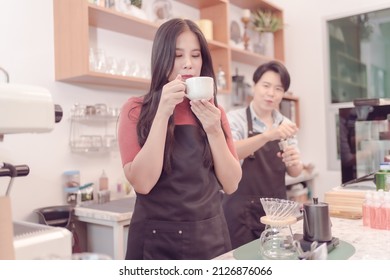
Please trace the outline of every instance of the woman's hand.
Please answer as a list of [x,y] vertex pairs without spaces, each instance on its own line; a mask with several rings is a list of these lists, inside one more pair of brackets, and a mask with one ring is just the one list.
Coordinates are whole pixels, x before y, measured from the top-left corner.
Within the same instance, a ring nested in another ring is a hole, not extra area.
[[234,156],[228,146],[223,129],[221,125],[221,118],[223,113],[219,108],[215,106],[212,99],[210,100],[192,100],[190,103],[192,111],[199,120],[203,128],[206,133],[210,148],[216,176],[226,194],[232,194],[237,188],[242,175],[241,166],[239,162]]
[[218,133],[222,131],[221,122],[221,113],[219,109],[214,104],[207,100],[203,99],[201,100],[192,100],[190,103],[192,112],[194,113],[201,123],[206,133],[209,134]]
[[179,75],[172,81],[167,83],[163,87],[159,104],[156,116],[162,116],[169,117],[172,115],[176,105],[182,102],[185,95],[185,91],[186,87],[185,83],[182,79],[181,75]]

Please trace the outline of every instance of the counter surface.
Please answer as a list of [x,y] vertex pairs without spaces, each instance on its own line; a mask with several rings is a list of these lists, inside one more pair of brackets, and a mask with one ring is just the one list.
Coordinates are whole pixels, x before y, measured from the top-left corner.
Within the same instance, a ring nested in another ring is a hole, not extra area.
[[[390,230],[380,230],[362,226],[362,219],[346,219],[331,217],[332,227],[332,235],[343,241],[347,242],[354,246],[356,251],[349,259],[390,259]],[[129,224],[134,206],[135,198],[129,198],[121,200],[115,201],[110,203],[76,208],[76,215],[82,221],[92,224],[98,224],[113,227],[116,234],[113,240],[121,244],[115,244],[117,253],[114,258],[119,259],[123,258],[122,248],[126,242],[122,243],[122,240],[126,240],[123,235],[124,227]],[[294,234],[298,233],[303,234],[303,221],[301,220],[292,226],[292,230]],[[217,259],[235,259],[232,251],[217,257]]]
[[111,201],[106,203],[98,204],[94,203],[89,205],[79,206],[75,208],[75,216],[99,220],[114,221],[119,221],[130,220],[133,212],[135,201],[135,197],[130,197]]
[[127,244],[127,236],[128,228],[133,212],[135,201],[135,197],[129,197],[116,200],[101,204],[93,204],[75,207],[75,215],[78,221],[86,223],[87,227],[87,250],[90,252],[99,253],[107,255],[114,259],[124,260]]
[[[344,219],[331,217],[332,225],[332,235],[353,245],[356,251],[349,259],[354,260],[367,259],[390,260],[390,230],[381,230],[364,227],[361,219],[354,220],[350,219]],[[303,233],[303,222],[302,220],[291,226],[293,233]],[[215,258],[221,260],[231,260],[235,259],[232,251]]]

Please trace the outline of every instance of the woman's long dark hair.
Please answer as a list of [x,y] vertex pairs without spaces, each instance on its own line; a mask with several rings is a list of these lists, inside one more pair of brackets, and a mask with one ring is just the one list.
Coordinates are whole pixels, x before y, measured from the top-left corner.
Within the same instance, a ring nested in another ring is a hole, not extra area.
[[[215,106],[218,106],[216,96],[215,74],[213,68],[211,55],[209,51],[206,39],[196,24],[190,20],[174,18],[161,25],[156,33],[152,48],[151,63],[151,71],[152,77],[149,91],[144,97],[140,114],[137,126],[137,132],[139,144],[142,147],[145,143],[150,131],[152,123],[155,117],[160,100],[163,86],[169,82],[168,78],[172,72],[176,56],[176,42],[179,35],[185,31],[191,31],[198,39],[200,46],[202,61],[201,76],[211,76],[214,80],[214,100]],[[165,146],[164,169],[167,173],[171,171],[171,159],[174,141],[174,131],[173,114],[169,119]],[[204,165],[208,167],[212,166],[212,159],[211,152],[205,131],[202,129],[200,132],[206,148],[203,153]],[[195,118],[200,127],[202,126],[199,120]]]

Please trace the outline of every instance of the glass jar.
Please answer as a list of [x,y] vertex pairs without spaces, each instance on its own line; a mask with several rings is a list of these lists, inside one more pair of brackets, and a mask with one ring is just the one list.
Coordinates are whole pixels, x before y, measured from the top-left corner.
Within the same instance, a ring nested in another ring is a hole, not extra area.
[[76,170],[68,170],[70,171],[65,171],[63,174],[63,186],[66,188],[80,187],[80,171]]
[[223,71],[221,66],[219,66],[219,69],[217,73],[217,88],[218,90],[225,89],[226,87],[226,83],[225,72]]
[[260,237],[260,251],[263,257],[266,259],[280,260],[297,259],[298,255],[295,248],[293,244],[293,238],[291,229],[289,225],[277,226],[266,225],[265,229],[262,233]]
[[67,203],[74,206],[77,204],[77,200],[80,184],[80,171],[78,170],[68,170],[70,171],[65,171],[62,176],[63,178],[63,184],[64,190],[66,194],[66,199]]

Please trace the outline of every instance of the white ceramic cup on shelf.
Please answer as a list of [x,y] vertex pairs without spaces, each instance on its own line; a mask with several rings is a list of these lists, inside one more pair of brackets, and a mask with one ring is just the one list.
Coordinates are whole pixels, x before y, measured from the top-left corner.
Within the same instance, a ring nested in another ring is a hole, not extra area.
[[208,100],[212,98],[213,98],[214,88],[214,81],[212,77],[205,76],[202,76],[198,77],[192,77],[187,79],[186,82],[186,89],[187,97],[191,100],[197,100],[204,99]]

